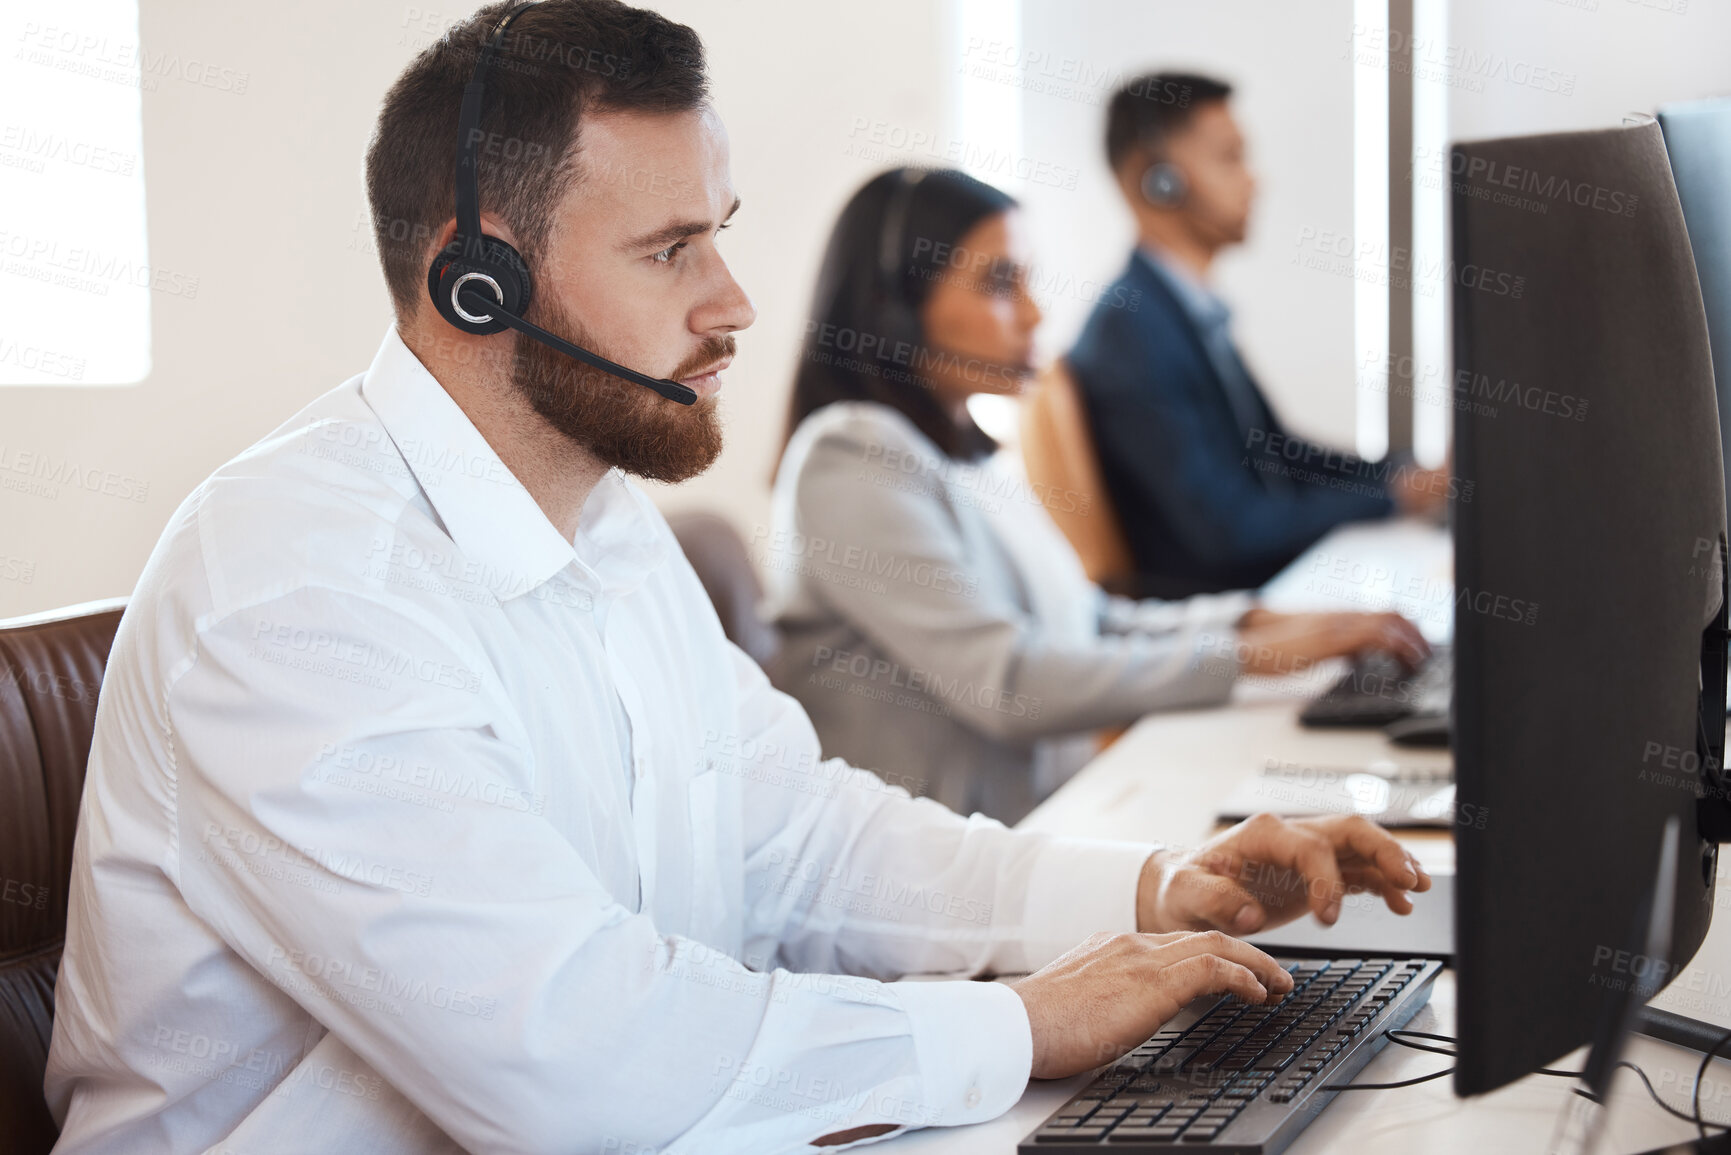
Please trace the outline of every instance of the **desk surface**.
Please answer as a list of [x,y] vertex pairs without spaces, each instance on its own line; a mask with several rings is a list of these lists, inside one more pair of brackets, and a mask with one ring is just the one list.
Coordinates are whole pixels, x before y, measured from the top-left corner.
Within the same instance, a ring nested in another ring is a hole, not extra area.
[[[1271,758],[1320,765],[1365,765],[1382,759],[1420,767],[1447,763],[1447,752],[1396,748],[1375,732],[1305,730],[1295,720],[1303,701],[1333,678],[1321,668],[1309,678],[1245,681],[1230,708],[1147,716],[1018,825],[1022,828],[1072,835],[1195,843],[1216,829],[1215,810],[1234,788]],[[1449,1078],[1408,1088],[1340,1094],[1288,1149],[1295,1155],[1330,1152],[1543,1151],[1574,1084],[1570,1080],[1533,1075],[1495,1093],[1472,1100],[1455,1099]],[[1018,1142],[1088,1080],[1082,1076],[1058,1082],[1034,1082],[1010,1113],[982,1125],[919,1131],[872,1147],[889,1155],[927,1151],[958,1155],[1012,1155]],[[1654,1003],[1705,1020],[1731,1024],[1731,918],[1720,918],[1692,965]],[[1638,1152],[1694,1136],[1693,1126],[1671,1117],[1654,1105],[1634,1073],[1624,1070],[1613,1085],[1602,1153]],[[1623,1056],[1643,1067],[1666,1102],[1686,1112],[1699,1054],[1636,1036]],[[1390,1046],[1357,1077],[1364,1082],[1388,1082],[1428,1073],[1448,1063],[1443,1057]],[[1453,971],[1444,971],[1411,1029],[1452,1034],[1455,992]],[[1402,838],[1431,872],[1453,872],[1455,847],[1447,832],[1415,832]],[[1720,1061],[1703,1085],[1703,1115],[1731,1120],[1731,1065]],[[1585,1048],[1558,1060],[1561,1069],[1580,1069]],[[1393,532],[1411,538],[1413,527],[1396,524]]]
[[1273,578],[1260,591],[1261,602],[1269,609],[1295,612],[1311,610],[1398,610],[1416,623],[1430,642],[1448,643],[1453,625],[1453,545],[1447,529],[1415,518],[1388,521],[1345,524],[1328,534]]

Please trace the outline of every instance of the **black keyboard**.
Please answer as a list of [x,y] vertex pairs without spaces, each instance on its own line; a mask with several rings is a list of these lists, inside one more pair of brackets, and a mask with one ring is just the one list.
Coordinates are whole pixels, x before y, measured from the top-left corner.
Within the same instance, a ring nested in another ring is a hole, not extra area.
[[1106,1150],[1191,1151],[1205,1145],[1246,1155],[1271,1155],[1284,1149],[1334,1096],[1323,1084],[1348,1081],[1386,1044],[1385,1031],[1403,1027],[1426,1002],[1441,964],[1433,960],[1374,958],[1284,961],[1295,980],[1294,990],[1276,1004],[1249,1004],[1232,997],[1207,996],[1193,1001],[1151,1038],[1112,1064],[1018,1145],[1020,1155],[1059,1155]]
[[1352,668],[1300,713],[1301,724],[1316,727],[1380,727],[1416,715],[1447,715],[1452,691],[1452,652],[1440,646],[1417,671],[1407,669],[1399,660],[1384,652],[1371,652],[1356,659]]

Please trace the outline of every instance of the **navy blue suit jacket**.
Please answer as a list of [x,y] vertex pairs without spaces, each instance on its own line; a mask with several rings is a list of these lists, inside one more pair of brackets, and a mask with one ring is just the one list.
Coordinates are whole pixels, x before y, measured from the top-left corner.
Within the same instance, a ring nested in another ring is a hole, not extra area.
[[1097,304],[1067,360],[1084,400],[1105,483],[1137,568],[1135,595],[1164,597],[1259,586],[1339,522],[1388,516],[1394,509],[1387,490],[1388,468],[1289,435],[1256,388],[1257,425],[1244,434],[1195,324],[1163,277],[1138,254]]

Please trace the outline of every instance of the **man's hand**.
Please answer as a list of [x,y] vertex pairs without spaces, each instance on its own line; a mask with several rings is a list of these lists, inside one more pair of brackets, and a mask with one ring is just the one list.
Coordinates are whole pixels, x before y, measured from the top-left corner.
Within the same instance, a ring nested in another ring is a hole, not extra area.
[[1362,892],[1380,893],[1392,911],[1405,916],[1413,909],[1406,892],[1429,890],[1430,878],[1388,832],[1359,815],[1284,820],[1263,813],[1232,827],[1187,854],[1159,851],[1144,863],[1137,893],[1138,929],[1150,933],[1217,928],[1242,935],[1291,921],[1309,909],[1327,926],[1336,922],[1344,894]]
[[1410,516],[1425,517],[1439,517],[1446,508],[1449,495],[1449,470],[1446,465],[1443,469],[1429,470],[1412,468],[1401,470],[1390,493],[1400,511]]
[[1026,1007],[1033,1038],[1033,1078],[1061,1078],[1109,1062],[1143,1042],[1193,998],[1208,994],[1232,994],[1254,1003],[1285,995],[1293,986],[1292,977],[1264,952],[1228,935],[1212,931],[1200,933],[1142,934],[1098,934],[1013,986]]
[[1430,647],[1416,625],[1395,612],[1365,613],[1354,612],[1286,614],[1254,607],[1238,620],[1239,641],[1246,647],[1245,672],[1251,674],[1292,674],[1318,661],[1336,656],[1353,656],[1369,650],[1387,651],[1412,668],[1430,655]]

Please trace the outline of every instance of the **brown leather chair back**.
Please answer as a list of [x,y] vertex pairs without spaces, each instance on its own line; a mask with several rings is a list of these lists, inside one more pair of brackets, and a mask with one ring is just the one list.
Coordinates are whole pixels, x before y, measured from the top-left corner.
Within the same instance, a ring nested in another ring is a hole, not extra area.
[[1077,553],[1090,580],[1110,588],[1129,581],[1135,567],[1101,474],[1087,415],[1074,379],[1061,359],[1044,371],[1024,399],[1021,426],[1022,452],[1029,481],[1045,503],[1050,514]]
[[760,616],[758,606],[764,592],[743,541],[727,519],[711,512],[687,511],[668,514],[669,525],[703,585],[719,617],[726,636],[766,669],[779,647],[779,636],[774,627]]
[[49,1152],[58,1135],[41,1090],[52,1029],[54,982],[64,940],[73,847],[79,805],[92,738],[97,694],[125,600],[84,604],[26,618],[0,620],[0,1115],[8,1152],[27,1155]]

